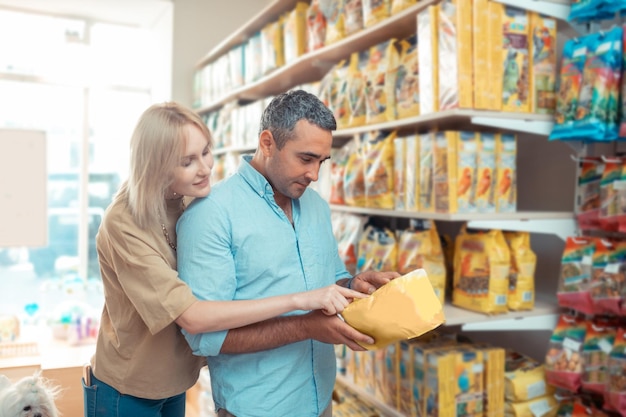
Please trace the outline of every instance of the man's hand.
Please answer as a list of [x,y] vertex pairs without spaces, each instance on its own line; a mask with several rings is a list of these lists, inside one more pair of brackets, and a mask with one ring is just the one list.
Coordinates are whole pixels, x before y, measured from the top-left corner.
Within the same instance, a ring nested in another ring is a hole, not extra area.
[[364,351],[367,350],[357,343],[358,341],[364,344],[372,344],[375,342],[373,338],[358,331],[346,323],[336,315],[330,316],[324,314],[319,310],[317,310],[302,316],[302,325],[306,329],[305,332],[313,339],[324,343],[335,344],[344,344],[354,351]]
[[366,294],[370,294],[383,285],[400,276],[399,272],[387,272],[369,271],[365,271],[356,275],[351,279],[350,288]]

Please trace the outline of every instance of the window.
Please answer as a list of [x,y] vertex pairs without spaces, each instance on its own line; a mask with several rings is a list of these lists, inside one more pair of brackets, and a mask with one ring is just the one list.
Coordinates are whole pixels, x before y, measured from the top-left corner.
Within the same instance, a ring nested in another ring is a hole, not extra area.
[[[98,287],[100,276],[95,248],[95,238],[103,213],[127,172],[130,135],[139,116],[151,103],[168,99],[156,96],[158,92],[169,91],[171,81],[162,75],[169,72],[154,69],[164,65],[163,45],[158,45],[159,39],[171,38],[171,28],[153,28],[21,12],[0,8],[0,128],[42,130],[46,132],[47,153],[48,243],[45,247],[0,247],[0,314],[23,314],[26,306],[38,305],[40,311],[50,311],[66,296],[71,295],[79,282],[82,291]],[[28,155],[16,155],[28,166]],[[18,177],[0,181],[20,181]]]

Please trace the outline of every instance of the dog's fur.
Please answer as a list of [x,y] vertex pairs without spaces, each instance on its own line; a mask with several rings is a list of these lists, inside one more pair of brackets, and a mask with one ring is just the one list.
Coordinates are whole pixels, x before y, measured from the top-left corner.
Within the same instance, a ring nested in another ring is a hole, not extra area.
[[31,376],[25,377],[13,384],[5,375],[0,375],[0,417],[59,417],[59,413],[55,404],[55,401],[60,392],[59,387],[54,385],[48,380],[44,378],[38,372]]

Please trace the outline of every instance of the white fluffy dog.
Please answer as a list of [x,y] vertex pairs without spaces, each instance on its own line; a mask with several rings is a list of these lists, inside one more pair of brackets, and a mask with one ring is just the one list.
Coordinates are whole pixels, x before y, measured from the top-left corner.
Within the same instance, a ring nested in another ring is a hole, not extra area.
[[55,405],[55,400],[60,391],[59,388],[50,383],[50,381],[40,376],[39,372],[31,376],[25,377],[13,384],[5,375],[0,375],[0,417],[58,417],[59,413]]

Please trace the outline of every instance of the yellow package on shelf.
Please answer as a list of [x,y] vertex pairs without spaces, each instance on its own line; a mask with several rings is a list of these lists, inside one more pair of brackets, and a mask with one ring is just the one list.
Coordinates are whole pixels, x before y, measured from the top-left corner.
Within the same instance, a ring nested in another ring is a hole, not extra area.
[[445,319],[442,305],[433,288],[424,269],[417,269],[393,280],[379,288],[369,297],[352,302],[342,313],[344,320],[354,328],[373,337],[376,342],[372,345],[362,345],[365,349],[372,350],[378,349],[397,341],[406,340],[417,337],[435,328],[444,323]]

